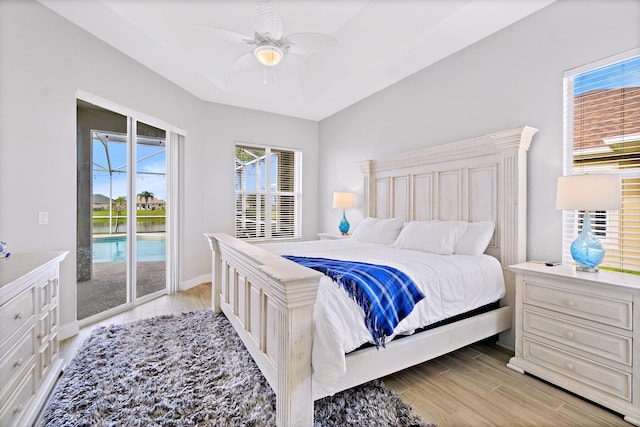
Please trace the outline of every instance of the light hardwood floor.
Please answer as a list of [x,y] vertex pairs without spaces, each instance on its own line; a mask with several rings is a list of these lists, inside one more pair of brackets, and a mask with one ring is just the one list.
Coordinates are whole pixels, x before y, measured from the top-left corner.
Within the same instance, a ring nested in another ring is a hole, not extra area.
[[[629,426],[620,416],[533,377],[519,374],[507,368],[506,363],[511,356],[510,352],[491,344],[476,344],[384,378],[384,383],[399,394],[403,400],[411,405],[414,411],[428,421],[435,423],[440,427],[456,426]],[[69,361],[81,343],[96,326],[129,322],[159,315],[206,309],[210,307],[210,284],[203,284],[188,290],[160,298],[81,330],[80,335],[61,342],[61,355]]]

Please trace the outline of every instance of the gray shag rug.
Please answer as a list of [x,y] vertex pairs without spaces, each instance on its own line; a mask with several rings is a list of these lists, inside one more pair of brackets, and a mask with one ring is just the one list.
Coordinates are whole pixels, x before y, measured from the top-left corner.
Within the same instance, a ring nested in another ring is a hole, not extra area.
[[[62,375],[43,414],[40,425],[57,426],[275,426],[275,395],[224,315],[215,315],[210,309],[178,315],[161,316],[132,323],[98,328],[85,341]],[[378,380],[315,402],[314,426],[433,426],[412,413],[410,407]]]

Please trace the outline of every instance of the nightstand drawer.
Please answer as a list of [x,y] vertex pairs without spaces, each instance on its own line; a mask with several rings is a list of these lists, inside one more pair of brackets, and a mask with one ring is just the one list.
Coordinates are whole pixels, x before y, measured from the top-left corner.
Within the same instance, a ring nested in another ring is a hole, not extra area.
[[[627,401],[631,401],[631,395],[632,375],[610,367],[602,365],[535,341],[530,340],[525,337],[523,341],[523,352],[525,360],[529,360],[574,380],[582,383],[589,387]],[[560,381],[556,382],[561,385]]]
[[524,332],[541,336],[558,342],[581,351],[615,362],[619,362],[628,366],[632,366],[632,338],[604,331],[561,319],[541,313],[525,309],[523,313],[523,328]]
[[542,307],[604,324],[622,328],[632,331],[632,302],[620,300],[604,296],[577,292],[565,289],[554,288],[530,282],[524,282],[524,303]]
[[7,303],[7,304],[0,308],[0,343],[4,344],[24,325],[34,316],[35,312],[34,289],[32,287],[18,295]]

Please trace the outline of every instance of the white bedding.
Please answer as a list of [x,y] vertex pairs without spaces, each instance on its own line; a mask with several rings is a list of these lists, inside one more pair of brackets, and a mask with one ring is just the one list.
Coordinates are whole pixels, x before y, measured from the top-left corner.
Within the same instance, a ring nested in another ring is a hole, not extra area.
[[[278,254],[316,257],[365,262],[388,265],[399,269],[409,275],[426,297],[417,304],[412,313],[396,327],[394,336],[400,334],[410,334],[417,329],[490,303],[504,296],[505,288],[501,264],[494,258],[487,255],[476,256],[464,255],[437,255],[426,252],[394,248],[380,244],[366,243],[351,239],[264,244],[259,246]],[[317,299],[314,308],[314,335],[312,359],[314,388],[320,387],[328,394],[334,394],[337,381],[346,373],[345,355],[364,344],[373,342],[370,334],[365,325],[363,312],[347,293],[325,275],[320,282]]]

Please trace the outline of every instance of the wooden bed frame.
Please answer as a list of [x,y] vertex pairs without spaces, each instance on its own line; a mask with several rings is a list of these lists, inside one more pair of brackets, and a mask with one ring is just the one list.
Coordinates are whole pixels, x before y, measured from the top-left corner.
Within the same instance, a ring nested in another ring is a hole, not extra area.
[[[359,165],[364,177],[364,217],[403,217],[407,220],[463,220],[472,222],[490,219],[496,219],[496,232],[486,252],[502,262],[508,293],[498,309],[393,341],[379,351],[373,346],[347,354],[347,373],[338,384],[341,391],[425,361],[512,328],[511,294],[515,278],[505,267],[526,260],[526,180],[527,151],[536,129],[526,126],[470,139],[431,147],[378,160],[362,161]],[[232,324],[277,396],[277,424],[281,426],[311,426],[313,422],[313,401],[323,397],[313,390],[311,361],[313,332],[313,310],[320,274],[258,247],[223,233],[206,234],[212,251],[212,307],[215,312],[223,312]]]

